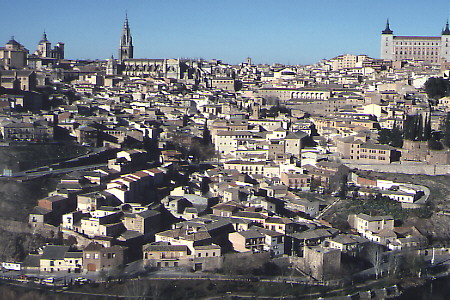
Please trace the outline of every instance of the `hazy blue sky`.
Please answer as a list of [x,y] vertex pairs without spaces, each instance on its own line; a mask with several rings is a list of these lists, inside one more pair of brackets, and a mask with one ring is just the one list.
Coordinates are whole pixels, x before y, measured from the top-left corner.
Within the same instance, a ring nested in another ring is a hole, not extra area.
[[126,10],[128,14],[135,49],[135,58],[217,58],[229,63],[239,63],[249,56],[257,63],[307,64],[346,53],[357,54],[366,54],[373,57],[379,57],[380,34],[388,17],[395,35],[439,35],[449,15],[449,0],[443,0],[243,0],[88,0],[67,1],[43,0],[36,1],[24,0],[0,0],[1,19],[0,34],[0,45],[4,45],[12,36],[33,53],[45,29],[52,44],[60,41],[66,44],[66,57],[73,59],[104,59],[113,55],[117,58],[117,50]]

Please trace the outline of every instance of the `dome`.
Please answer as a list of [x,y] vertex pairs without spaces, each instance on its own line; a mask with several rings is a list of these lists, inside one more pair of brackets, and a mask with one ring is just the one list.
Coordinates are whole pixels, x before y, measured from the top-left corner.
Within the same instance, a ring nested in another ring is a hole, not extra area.
[[12,38],[7,42],[7,45],[10,45],[21,46],[21,44],[17,42],[14,38],[14,36],[10,37]]

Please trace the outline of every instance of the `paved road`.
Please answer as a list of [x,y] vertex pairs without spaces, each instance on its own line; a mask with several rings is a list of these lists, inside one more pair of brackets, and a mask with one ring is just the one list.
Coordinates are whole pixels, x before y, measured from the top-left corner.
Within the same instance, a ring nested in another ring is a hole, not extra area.
[[11,178],[26,177],[37,176],[35,177],[43,176],[51,174],[56,174],[67,173],[75,171],[79,171],[89,169],[99,168],[102,167],[107,166],[107,163],[103,163],[99,164],[95,164],[76,167],[67,168],[55,169],[51,169],[39,171],[27,171],[12,173],[11,176],[6,176],[0,175],[0,178]]
[[[308,278],[295,276],[264,276],[242,275],[229,275],[187,271],[167,269],[163,269],[152,272],[144,271],[139,262],[136,262],[134,268],[129,266],[125,269],[124,276],[132,280],[146,279],[163,280],[209,280],[232,281],[242,281],[247,282],[252,281],[271,282],[295,284],[322,284],[319,282],[311,283]],[[106,279],[98,272],[88,272],[76,273],[58,272],[48,273],[13,271],[0,271],[0,278],[5,279],[17,280],[23,275],[30,277],[35,277],[42,279],[53,277],[61,284],[65,282],[67,283],[75,280],[75,278],[81,277],[95,281],[102,281]]]
[[342,200],[339,197],[338,199],[334,201],[324,209],[314,218],[318,220],[326,213],[326,212]]

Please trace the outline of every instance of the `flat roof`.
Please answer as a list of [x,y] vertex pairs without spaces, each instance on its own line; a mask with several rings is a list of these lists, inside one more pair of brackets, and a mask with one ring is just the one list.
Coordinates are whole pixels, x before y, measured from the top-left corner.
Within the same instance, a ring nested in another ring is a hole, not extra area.
[[413,40],[435,40],[440,41],[441,39],[441,37],[439,36],[394,36],[394,39],[398,39]]

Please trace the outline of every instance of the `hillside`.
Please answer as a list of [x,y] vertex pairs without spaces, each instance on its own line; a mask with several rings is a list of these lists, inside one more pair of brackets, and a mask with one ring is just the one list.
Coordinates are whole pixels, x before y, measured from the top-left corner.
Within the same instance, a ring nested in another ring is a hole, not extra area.
[[[32,232],[27,226],[28,218],[29,213],[33,207],[37,205],[37,200],[47,196],[50,191],[53,191],[59,179],[51,176],[44,177],[22,182],[15,179],[6,177],[0,178],[0,260],[11,260],[22,259],[25,253],[35,249],[46,242],[45,238]],[[86,152],[85,148],[73,145],[53,144],[51,145],[21,145],[5,147],[0,147],[0,174],[5,167],[15,172],[46,165],[50,163],[61,161],[77,156]]]
[[349,214],[356,213],[388,214],[396,218],[398,225],[411,226],[415,226],[434,243],[440,244],[442,239],[442,241],[447,240],[450,233],[450,228],[448,224],[450,220],[450,216],[440,214],[441,211],[450,211],[450,176],[441,176],[411,175],[390,173],[367,172],[366,176],[399,182],[417,184],[427,186],[431,192],[428,205],[424,208],[415,210],[401,209],[400,205],[394,201],[368,201],[342,200],[325,214],[323,218],[335,226],[348,231],[347,217]]

